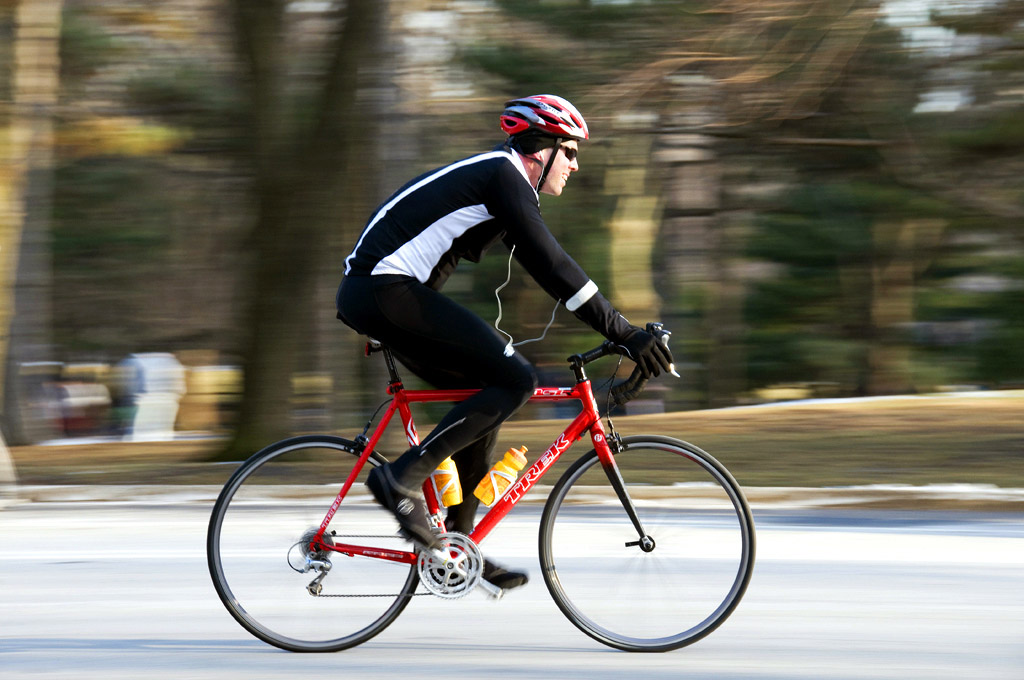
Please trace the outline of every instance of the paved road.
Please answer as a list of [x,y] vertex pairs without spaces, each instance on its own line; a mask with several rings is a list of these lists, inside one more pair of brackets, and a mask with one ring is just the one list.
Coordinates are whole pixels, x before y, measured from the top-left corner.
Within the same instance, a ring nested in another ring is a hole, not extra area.
[[299,677],[398,678],[434,676],[613,679],[631,678],[802,679],[1023,679],[1024,668],[1024,517],[1017,515],[758,510],[758,564],[749,592],[733,617],[707,639],[680,651],[654,655],[627,654],[603,647],[572,627],[553,605],[538,574],[535,533],[537,509],[519,507],[488,540],[490,554],[506,563],[527,568],[536,578],[527,586],[496,603],[476,594],[454,602],[418,597],[393,626],[362,647],[331,655],[298,655],[276,650],[252,638],[230,618],[212,592],[203,554],[207,506],[86,503],[32,503],[0,511],[0,675],[4,678],[272,678]]

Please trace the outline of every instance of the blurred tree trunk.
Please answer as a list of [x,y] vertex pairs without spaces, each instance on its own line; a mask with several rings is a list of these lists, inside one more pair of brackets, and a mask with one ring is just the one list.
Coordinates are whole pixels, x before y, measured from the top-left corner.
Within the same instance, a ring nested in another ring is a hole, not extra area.
[[688,409],[729,405],[745,387],[743,371],[743,286],[737,275],[736,258],[742,249],[735,220],[722,203],[727,188],[724,176],[730,160],[712,135],[702,133],[713,127],[723,114],[715,105],[714,80],[693,74],[672,86],[669,108],[663,114],[654,159],[664,170],[663,200],[664,206],[658,238],[660,257],[656,287],[663,298],[669,328],[677,333],[672,342],[682,381],[670,383],[676,392],[672,407]]
[[872,237],[878,252],[888,254],[883,258],[876,258],[871,270],[871,324],[875,337],[869,346],[865,369],[867,393],[874,395],[913,393],[917,390],[911,368],[910,347],[905,338],[916,318],[914,308],[914,295],[917,274],[932,263],[929,254],[933,252],[946,225],[945,220],[916,218],[875,224]]
[[[53,128],[52,116],[57,97],[59,77],[59,42],[62,0],[26,0],[14,6],[14,37],[10,72],[4,75],[10,79],[13,106],[0,117],[0,386],[16,384],[18,375],[11,368],[20,355],[20,339],[37,339],[32,329],[46,331],[48,291],[44,272],[34,272],[43,288],[40,298],[22,296],[20,301],[39,323],[23,326],[28,334],[14,335],[19,270],[24,271],[27,265],[40,266],[35,258],[46,241],[52,168]],[[3,388],[0,392],[0,407],[6,440],[17,443],[23,438],[18,404],[11,396],[17,392]],[[14,482],[14,472],[4,441],[0,434],[0,486]],[[31,261],[20,263],[19,253],[28,248]]]
[[901,338],[914,320],[914,244],[914,221],[906,220],[896,223],[884,222],[874,224],[873,239],[876,244],[885,244],[884,252],[890,255],[882,261],[875,261],[871,269],[870,305],[871,335],[867,348],[865,384],[869,395],[913,393],[914,389],[910,368],[910,348]]
[[235,436],[220,457],[234,460],[291,433],[292,378],[297,370],[308,369],[319,355],[315,319],[320,315],[334,316],[331,300],[318,297],[317,274],[328,242],[327,232],[336,227],[345,200],[346,172],[359,173],[348,165],[350,146],[359,131],[355,114],[360,69],[374,60],[376,27],[382,19],[388,4],[377,0],[350,0],[325,52],[328,60],[311,112],[298,113],[288,90],[286,40],[286,3],[282,0],[233,0],[231,4],[240,58],[248,71],[248,119],[253,187],[256,214],[247,249],[251,259],[243,293],[247,302],[242,351],[244,389]]

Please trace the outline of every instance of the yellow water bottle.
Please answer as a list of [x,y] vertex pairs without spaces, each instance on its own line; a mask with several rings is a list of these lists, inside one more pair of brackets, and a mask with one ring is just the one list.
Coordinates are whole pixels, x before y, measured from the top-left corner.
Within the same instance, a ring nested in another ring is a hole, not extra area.
[[475,496],[488,506],[492,506],[507,490],[511,484],[515,481],[519,471],[525,467],[527,461],[525,454],[528,449],[524,446],[519,449],[511,448],[506,452],[502,460],[498,461],[491,470],[480,482],[474,492]]
[[431,472],[431,479],[436,494],[441,504],[445,507],[457,505],[463,502],[461,485],[456,464],[450,457],[442,462],[435,471]]

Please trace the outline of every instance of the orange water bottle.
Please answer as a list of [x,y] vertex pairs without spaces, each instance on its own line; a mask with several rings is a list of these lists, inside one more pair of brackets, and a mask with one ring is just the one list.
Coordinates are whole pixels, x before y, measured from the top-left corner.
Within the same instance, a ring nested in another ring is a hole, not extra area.
[[456,464],[450,457],[442,462],[435,471],[431,472],[431,479],[436,494],[441,504],[445,507],[457,505],[463,502],[461,485]]
[[506,452],[502,460],[498,461],[491,470],[480,482],[474,492],[475,496],[488,506],[492,506],[507,490],[511,484],[515,481],[519,471],[525,467],[527,461],[525,454],[528,449],[524,446],[519,449],[511,448]]

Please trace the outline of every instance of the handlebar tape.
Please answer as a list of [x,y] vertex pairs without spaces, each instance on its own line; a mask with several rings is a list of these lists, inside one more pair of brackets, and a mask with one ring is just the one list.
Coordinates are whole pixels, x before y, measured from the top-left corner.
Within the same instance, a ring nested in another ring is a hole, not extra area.
[[649,379],[644,377],[640,368],[636,367],[633,371],[625,380],[615,384],[611,389],[610,392],[613,403],[617,406],[621,406],[632,400],[640,395],[644,389]]

